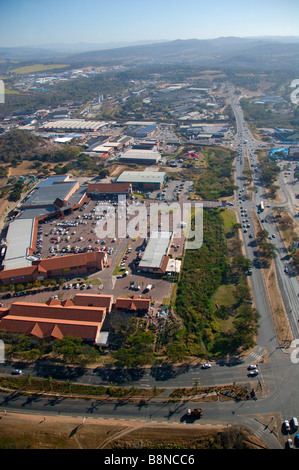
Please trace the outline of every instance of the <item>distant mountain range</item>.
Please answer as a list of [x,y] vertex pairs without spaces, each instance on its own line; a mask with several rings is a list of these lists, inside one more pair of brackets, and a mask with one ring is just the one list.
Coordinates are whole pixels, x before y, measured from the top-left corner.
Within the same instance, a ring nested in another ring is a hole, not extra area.
[[124,65],[158,63],[163,64],[172,64],[176,63],[223,67],[241,67],[279,69],[289,68],[293,70],[299,70],[299,37],[253,37],[247,38],[227,37],[212,39],[195,39],[158,42],[144,41],[147,43],[126,45],[125,43],[117,44],[109,43],[100,45],[94,44],[76,44],[72,45],[56,44],[41,48],[37,47],[11,48],[0,48],[0,60],[19,60],[23,61],[38,60],[47,63],[54,60],[58,63],[67,63],[75,66],[94,65]]

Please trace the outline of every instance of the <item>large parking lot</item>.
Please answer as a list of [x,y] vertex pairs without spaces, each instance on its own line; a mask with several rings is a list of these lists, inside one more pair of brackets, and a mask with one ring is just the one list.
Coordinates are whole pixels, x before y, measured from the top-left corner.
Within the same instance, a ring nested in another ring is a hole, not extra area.
[[180,200],[187,200],[192,191],[193,187],[193,181],[184,181],[184,182],[177,180],[169,180],[163,190],[154,191],[148,194],[150,199],[156,199],[170,202]]
[[[145,249],[145,238],[148,230],[140,230],[139,235],[133,238],[125,237],[118,237],[117,228],[114,233],[109,233],[108,225],[113,219],[113,212],[117,214],[118,208],[117,203],[112,201],[91,201],[81,208],[66,216],[42,223],[38,226],[37,250],[35,255],[41,258],[63,256],[73,253],[80,253],[99,249],[107,252],[108,260],[108,266],[103,270],[88,276],[77,277],[72,279],[65,277],[65,284],[53,292],[48,286],[34,294],[27,291],[26,295],[22,294],[18,300],[40,302],[45,302],[52,296],[56,296],[62,300],[74,297],[77,292],[98,293],[112,294],[114,297],[134,295],[145,295],[153,300],[158,306],[171,297],[172,284],[170,279],[162,279],[153,274],[141,272],[138,268],[138,254]],[[175,239],[170,250],[173,257],[181,256],[183,247],[183,239]],[[160,230],[166,230],[171,229],[166,222],[170,214],[157,214]],[[137,199],[135,204],[149,206],[153,201],[148,199],[142,202]],[[6,306],[17,299],[13,298],[4,298],[0,301]],[[126,224],[137,215],[126,211]],[[106,234],[101,230],[100,223],[105,230]]]

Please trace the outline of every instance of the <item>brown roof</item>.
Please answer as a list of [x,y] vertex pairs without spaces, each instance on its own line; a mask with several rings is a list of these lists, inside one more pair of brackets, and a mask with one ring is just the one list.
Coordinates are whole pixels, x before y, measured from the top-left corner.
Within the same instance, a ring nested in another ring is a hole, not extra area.
[[[10,278],[26,276],[31,275],[35,272],[36,268],[37,270],[36,266],[30,266],[26,267],[18,268],[6,270],[1,271],[0,275],[1,279],[5,279]],[[21,283],[21,278],[20,281]]]
[[101,329],[106,313],[106,308],[78,306],[71,305],[66,301],[63,306],[52,299],[49,304],[22,302],[16,302],[11,305],[10,309],[3,309],[2,316],[0,320],[0,328],[10,332],[22,333],[28,335],[33,335],[42,338],[46,338],[50,337],[57,338],[62,338],[65,336],[75,336],[90,340],[95,341]]
[[92,183],[90,184],[89,184],[87,189],[87,193],[99,192],[100,193],[119,193],[128,191],[132,187],[131,183],[111,183],[107,184],[99,183]]
[[4,270],[0,272],[0,276],[1,280],[6,279],[10,279],[20,277],[20,283],[23,277],[32,275],[34,272],[43,273],[47,273],[47,271],[56,270],[81,266],[87,266],[90,264],[94,264],[106,257],[106,253],[98,250],[97,251],[61,256],[34,261],[32,266],[24,267],[8,270]]
[[49,305],[44,303],[14,302],[9,309],[9,316],[32,317],[53,319],[58,319],[80,321],[85,322],[83,321],[101,322],[105,316],[106,312],[106,308],[83,306],[63,306],[60,304]]
[[148,309],[150,305],[150,299],[142,298],[136,297],[138,296],[132,296],[134,297],[124,298],[117,298],[115,304],[115,308],[118,309],[123,309],[128,310],[126,309],[135,310],[148,310]]
[[113,300],[113,296],[111,295],[97,294],[83,294],[80,293],[75,295],[74,300],[74,305],[81,306],[89,306],[106,308],[109,312],[110,311],[112,306]]
[[33,335],[42,338],[47,338],[51,337],[59,339],[63,338],[65,336],[73,336],[95,341],[103,323],[60,320],[51,321],[51,319],[45,319],[33,317],[23,318],[25,317],[11,316],[9,315],[0,321],[0,328],[10,332],[22,333],[26,335]]
[[88,265],[89,263],[93,263],[97,261],[97,258],[105,258],[105,252],[98,251],[89,252],[76,254],[73,254],[44,259],[40,261],[38,265],[40,270],[41,267],[47,271],[52,270],[57,270],[61,269]]
[[166,271],[169,259],[170,259],[168,255],[164,255],[160,268],[159,268],[161,272],[165,273]]

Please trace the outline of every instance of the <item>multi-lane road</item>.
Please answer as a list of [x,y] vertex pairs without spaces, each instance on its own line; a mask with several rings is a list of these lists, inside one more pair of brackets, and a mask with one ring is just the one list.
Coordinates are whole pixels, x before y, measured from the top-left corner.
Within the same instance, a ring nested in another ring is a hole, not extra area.
[[[286,348],[278,342],[268,297],[261,269],[255,263],[254,228],[251,212],[256,211],[258,202],[266,196],[260,184],[252,199],[245,197],[246,191],[241,191],[241,200],[237,191],[234,208],[242,223],[241,206],[247,213],[246,217],[250,226],[246,232],[242,230],[246,256],[253,261],[253,271],[251,279],[254,303],[261,316],[257,345],[248,356],[238,363],[214,362],[210,369],[203,370],[197,365],[178,368],[166,367],[146,368],[138,373],[122,374],[109,369],[85,370],[75,377],[78,382],[89,384],[105,384],[116,383],[123,385],[167,388],[164,397],[141,404],[133,403],[118,404],[103,400],[93,401],[38,397],[28,398],[18,394],[0,393],[0,410],[21,410],[25,412],[61,414],[137,420],[180,423],[187,407],[196,405],[187,402],[172,404],[167,401],[167,397],[172,389],[179,387],[198,386],[238,383],[257,389],[257,400],[249,400],[239,403],[222,401],[204,404],[204,415],[198,424],[241,424],[247,426],[271,448],[282,448],[284,439],[279,426],[274,429],[273,422],[279,423],[299,414],[299,400],[298,391],[299,365],[292,359],[292,348]],[[298,285],[296,277],[287,276],[284,270],[284,247],[278,231],[268,213],[271,207],[262,214],[268,220],[262,224],[268,232],[277,236],[272,241],[278,249],[278,255],[275,263],[282,296],[290,321],[290,325],[295,339],[299,338],[298,321]],[[234,143],[239,155],[236,161],[236,180],[239,188],[243,189],[243,177],[245,155],[255,166],[255,150],[258,144],[253,138],[247,127],[241,108],[234,94],[233,89],[229,86],[230,103],[235,114],[237,130]],[[28,367],[23,373],[31,372],[33,375],[59,377],[60,373],[65,379],[69,370],[70,380],[74,378],[72,369],[54,370],[48,365],[39,367]],[[252,363],[259,363],[259,375],[255,378],[248,377],[247,366]],[[0,375],[11,374],[12,367],[8,362],[0,365]],[[252,232],[253,238],[248,237]]]

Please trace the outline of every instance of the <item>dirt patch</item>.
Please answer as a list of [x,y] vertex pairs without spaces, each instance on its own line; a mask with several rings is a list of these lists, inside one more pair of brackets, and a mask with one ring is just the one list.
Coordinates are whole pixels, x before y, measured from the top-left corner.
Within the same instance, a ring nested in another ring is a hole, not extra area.
[[227,427],[223,426],[216,427],[205,425],[199,426],[198,424],[184,429],[176,425],[166,425],[145,426],[139,430],[134,429],[124,437],[118,435],[108,443],[107,448],[114,449],[131,449],[138,448],[161,449],[230,449],[237,448],[241,449],[266,448],[266,446],[258,439],[247,431],[238,427],[232,426]]
[[267,448],[260,440],[245,429],[236,426],[195,424],[170,424],[149,423],[138,421],[125,421],[88,418],[77,418],[57,416],[29,415],[24,414],[2,413],[0,421],[0,449],[104,449],[169,448],[188,448],[192,449],[209,448]]

